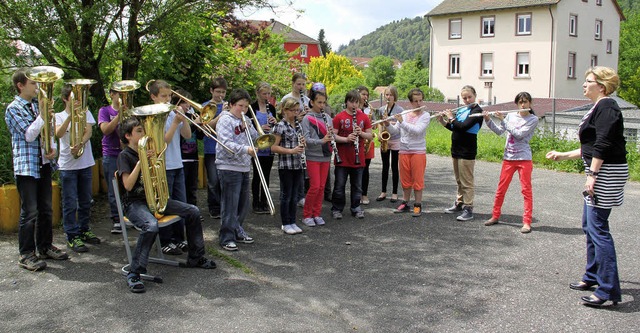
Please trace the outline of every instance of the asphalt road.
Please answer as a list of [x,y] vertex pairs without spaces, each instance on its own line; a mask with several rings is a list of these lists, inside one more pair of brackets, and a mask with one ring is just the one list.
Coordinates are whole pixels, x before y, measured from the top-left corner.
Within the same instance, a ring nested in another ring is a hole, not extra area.
[[[323,210],[328,225],[314,228],[303,227],[305,233],[293,236],[282,234],[279,216],[250,215],[244,227],[256,240],[256,244],[242,245],[236,253],[223,252],[217,244],[217,222],[206,216],[205,238],[208,250],[219,266],[216,270],[178,268],[152,264],[149,271],[163,275],[164,284],[147,283],[146,294],[130,294],[120,270],[125,261],[121,235],[110,235],[107,205],[104,196],[97,197],[93,212],[94,231],[103,239],[103,243],[82,254],[73,253],[69,261],[51,262],[45,271],[33,273],[17,267],[17,235],[0,235],[0,332],[13,332],[360,332],[592,332],[602,330],[624,332],[640,332],[640,262],[638,254],[640,213],[632,207],[640,201],[640,183],[628,183],[625,204],[613,210],[610,220],[617,250],[623,302],[614,307],[595,309],[582,306],[579,297],[590,293],[570,290],[568,284],[581,278],[585,262],[584,236],[580,227],[583,175],[533,169],[534,206],[533,233],[520,234],[522,203],[519,184],[516,176],[507,195],[500,224],[486,228],[482,222],[489,217],[500,167],[497,163],[477,162],[475,220],[462,223],[442,212],[454,199],[455,183],[448,158],[429,155],[424,200],[427,212],[420,218],[390,212],[396,206],[387,200],[366,205],[366,219],[358,220],[345,214],[344,220],[331,221],[327,202]],[[380,160],[373,160],[370,193],[372,199],[379,194]],[[277,173],[274,169],[271,187],[277,206],[278,190]],[[57,229],[54,233],[56,245],[64,244],[62,229]],[[201,209],[207,213],[204,190],[200,190]]]

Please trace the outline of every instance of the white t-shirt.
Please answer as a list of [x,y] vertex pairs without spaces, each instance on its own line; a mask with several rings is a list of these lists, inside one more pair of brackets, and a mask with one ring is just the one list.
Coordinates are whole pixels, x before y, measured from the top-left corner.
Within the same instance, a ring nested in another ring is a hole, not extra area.
[[[70,123],[64,136],[60,140],[60,149],[58,161],[60,171],[61,170],[80,170],[95,165],[90,141],[86,142],[84,146],[84,152],[80,157],[76,159],[72,156],[70,148],[70,131],[72,124]],[[66,110],[55,114],[55,118],[56,124],[62,124],[67,119],[69,115]],[[89,110],[86,110],[86,122],[92,126],[96,124],[96,122],[93,116]]]
[[[180,122],[171,140],[167,145],[167,148],[165,152],[165,162],[166,170],[170,170],[179,169],[183,168],[181,152],[180,145],[180,131],[183,125],[183,122]],[[171,111],[165,123],[164,132],[166,133],[169,129],[173,121],[176,116],[176,112]]]

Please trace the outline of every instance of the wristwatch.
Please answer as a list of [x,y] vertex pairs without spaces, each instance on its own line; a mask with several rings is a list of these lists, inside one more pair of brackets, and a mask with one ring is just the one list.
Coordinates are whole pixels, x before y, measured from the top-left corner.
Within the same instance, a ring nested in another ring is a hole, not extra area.
[[599,174],[599,172],[597,171],[589,171],[586,173],[588,177],[589,176],[590,176],[594,178],[594,179],[598,179],[597,178]]

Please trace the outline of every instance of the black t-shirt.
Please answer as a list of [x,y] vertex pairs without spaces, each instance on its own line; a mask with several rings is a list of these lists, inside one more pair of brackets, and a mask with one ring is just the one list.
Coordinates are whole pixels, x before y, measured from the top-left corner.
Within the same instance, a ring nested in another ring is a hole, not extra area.
[[[118,157],[117,164],[118,169],[120,175],[125,174],[131,174],[139,160],[138,152],[127,146],[120,153]],[[123,201],[125,206],[132,202],[137,201],[146,201],[144,187],[142,182],[142,178],[139,174],[139,176],[131,191],[125,191],[123,197]]]

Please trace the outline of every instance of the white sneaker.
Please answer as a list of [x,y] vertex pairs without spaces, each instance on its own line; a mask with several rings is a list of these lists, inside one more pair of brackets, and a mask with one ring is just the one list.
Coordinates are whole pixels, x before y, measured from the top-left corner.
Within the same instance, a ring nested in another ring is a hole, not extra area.
[[293,228],[291,224],[287,224],[289,225],[283,225],[281,228],[286,234],[293,235],[297,233],[295,229]]
[[314,217],[314,221],[317,226],[321,226],[325,225],[325,222],[323,218],[319,216],[318,217]]
[[317,225],[316,224],[314,218],[304,218],[302,222],[307,226],[309,227],[313,227]]
[[298,207],[299,207],[303,208],[305,204],[305,198],[302,198],[298,203]]
[[300,228],[294,223],[295,224],[291,224],[291,226],[296,232],[297,233],[301,233],[304,231]]

